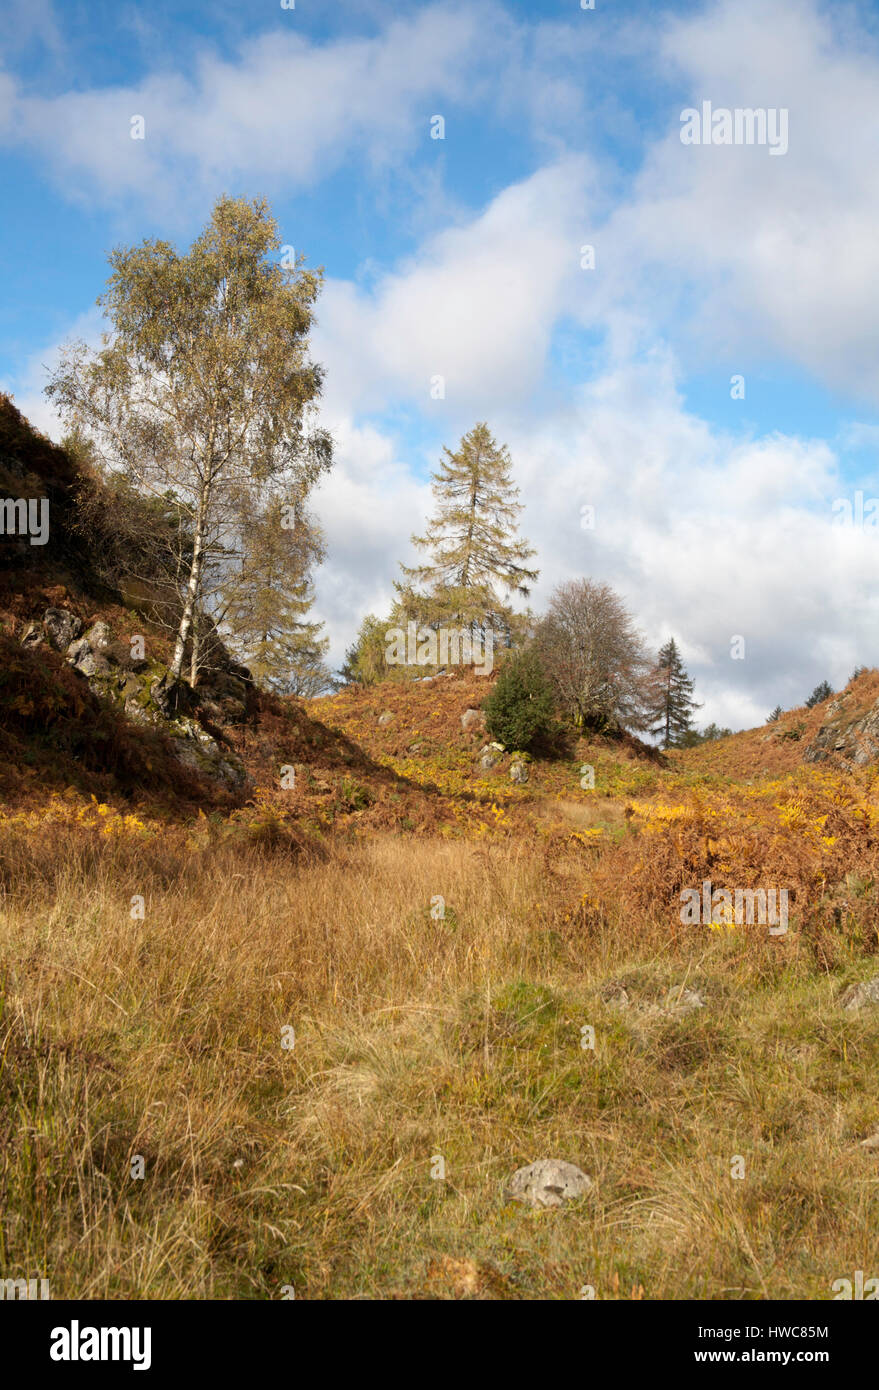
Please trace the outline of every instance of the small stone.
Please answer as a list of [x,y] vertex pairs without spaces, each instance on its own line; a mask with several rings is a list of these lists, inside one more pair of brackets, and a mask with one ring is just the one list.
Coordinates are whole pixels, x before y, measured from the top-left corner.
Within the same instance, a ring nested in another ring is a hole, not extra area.
[[510,768],[510,778],[514,783],[521,784],[526,784],[529,780],[529,771],[527,765],[521,762],[513,762]]
[[611,983],[602,992],[602,1001],[606,1007],[619,1010],[629,1009],[631,1001],[628,992],[623,986]]
[[484,728],[485,724],[485,715],[483,711],[472,707],[465,710],[461,717],[461,726],[464,731],[474,730]]
[[852,985],[844,992],[839,1001],[842,1008],[846,1010],[855,1012],[865,1007],[870,1007],[879,1004],[879,975],[870,980]]
[[552,1159],[541,1159],[516,1171],[510,1180],[507,1194],[509,1198],[537,1208],[558,1207],[567,1201],[584,1196],[592,1187],[592,1180],[580,1169],[567,1161]]
[[879,1154],[879,1131],[861,1141],[860,1146],[869,1152],[871,1152]]
[[385,711],[378,717],[377,724],[382,727],[389,725],[393,720],[395,716],[391,711]]
[[30,623],[26,629],[21,639],[21,645],[29,649],[33,649],[42,644],[45,634],[42,624]]
[[664,1007],[666,1012],[676,1017],[684,1017],[706,1006],[705,1001],[697,990],[673,988],[667,995]]

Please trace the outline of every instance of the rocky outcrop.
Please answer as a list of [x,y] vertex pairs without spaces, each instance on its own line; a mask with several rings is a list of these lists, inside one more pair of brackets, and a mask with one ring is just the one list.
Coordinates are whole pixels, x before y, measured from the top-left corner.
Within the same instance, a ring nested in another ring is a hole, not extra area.
[[830,761],[849,768],[879,761],[879,700],[865,713],[854,704],[850,696],[844,695],[828,705],[825,719],[814,738],[804,752],[804,761],[811,763]]
[[[114,638],[106,621],[95,621],[84,634],[81,621],[66,609],[47,608],[40,623],[30,623],[22,638],[22,645],[35,648],[45,642],[59,652],[101,700],[119,706],[126,717],[136,723],[152,726],[166,733],[178,762],[234,791],[244,788],[248,779],[244,766],[187,711],[181,711],[166,667],[136,655],[125,642]],[[248,690],[243,667],[209,674],[197,696],[199,709],[220,725],[241,722],[246,716]],[[190,694],[190,703],[194,705],[196,697]]]

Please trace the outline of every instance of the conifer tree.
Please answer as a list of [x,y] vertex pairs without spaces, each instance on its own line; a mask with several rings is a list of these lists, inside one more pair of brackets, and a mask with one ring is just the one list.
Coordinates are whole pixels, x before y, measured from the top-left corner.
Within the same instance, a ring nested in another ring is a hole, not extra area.
[[693,682],[686,671],[673,637],[660,650],[651,683],[653,693],[649,703],[651,719],[650,733],[661,737],[663,747],[667,748],[677,744],[693,727],[692,712],[701,707],[692,699]]
[[314,598],[310,569],[324,558],[322,538],[311,518],[275,498],[258,514],[249,516],[242,527],[241,562],[228,583],[223,621],[227,644],[233,647],[250,670],[256,682],[274,691],[307,697],[321,693],[331,685],[331,673],[324,663],[330,640],[321,634],[322,624],[306,620]]
[[815,688],[805,703],[806,708],[812,708],[819,703],[829,698],[834,692],[832,687],[827,680],[823,680]]
[[413,544],[430,554],[427,564],[402,568],[405,582],[398,584],[397,620],[413,619],[426,626],[455,626],[474,632],[491,629],[508,639],[518,622],[507,600],[515,593],[525,597],[538,572],[527,566],[535,552],[516,532],[521,507],[511,473],[512,464],[507,447],[498,445],[485,423],[478,423],[462,440],[454,453],[447,446],[432,483],[436,508],[424,536],[412,536]]

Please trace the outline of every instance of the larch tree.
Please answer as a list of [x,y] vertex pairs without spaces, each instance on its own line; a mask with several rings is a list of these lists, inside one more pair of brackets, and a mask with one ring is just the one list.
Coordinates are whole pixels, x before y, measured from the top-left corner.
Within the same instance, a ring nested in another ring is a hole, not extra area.
[[508,637],[517,620],[508,600],[514,593],[525,597],[538,573],[527,565],[536,552],[516,533],[521,506],[512,477],[512,463],[507,447],[498,445],[485,423],[478,423],[460,442],[456,452],[444,447],[444,457],[432,479],[436,514],[429,520],[425,536],[412,536],[413,544],[430,555],[426,564],[402,568],[405,582],[397,584],[397,618],[417,620],[427,626],[457,626],[474,634],[491,629]]
[[256,683],[279,693],[310,697],[321,693],[330,687],[333,676],[324,661],[330,641],[322,632],[322,623],[307,620],[315,597],[310,570],[324,558],[323,537],[313,520],[302,510],[275,498],[258,512],[243,519],[239,561],[221,592],[224,605],[218,616],[218,627],[227,644],[249,669]]
[[694,683],[687,673],[675,641],[672,637],[660,650],[650,682],[649,708],[651,717],[650,733],[661,738],[662,746],[666,748],[676,745],[693,729],[693,712],[700,707],[692,698]]
[[[330,436],[315,425],[314,412],[322,385],[322,369],[308,358],[309,334],[322,274],[276,257],[282,242],[266,200],[219,197],[207,226],[185,254],[161,239],[114,250],[109,257],[112,272],[101,304],[111,325],[96,353],[80,342],[68,347],[46,390],[72,426],[88,434],[105,466],[147,495],[168,500],[181,516],[176,625],[168,685],[174,693],[179,686],[188,644],[197,647],[200,614],[210,620],[215,597],[242,556],[234,550],[235,520],[248,503],[255,512],[268,487],[301,500],[333,461]],[[197,649],[190,656],[190,672],[199,669]]]

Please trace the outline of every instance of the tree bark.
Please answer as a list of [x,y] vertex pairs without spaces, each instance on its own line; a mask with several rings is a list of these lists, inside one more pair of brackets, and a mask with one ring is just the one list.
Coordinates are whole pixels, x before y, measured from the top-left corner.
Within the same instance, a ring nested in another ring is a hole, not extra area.
[[173,685],[179,685],[182,669],[186,644],[192,625],[195,608],[200,593],[202,568],[204,560],[205,536],[208,495],[208,484],[206,480],[202,486],[197,514],[191,567],[187,587],[186,597],[176,639],[174,653],[169,673]]

